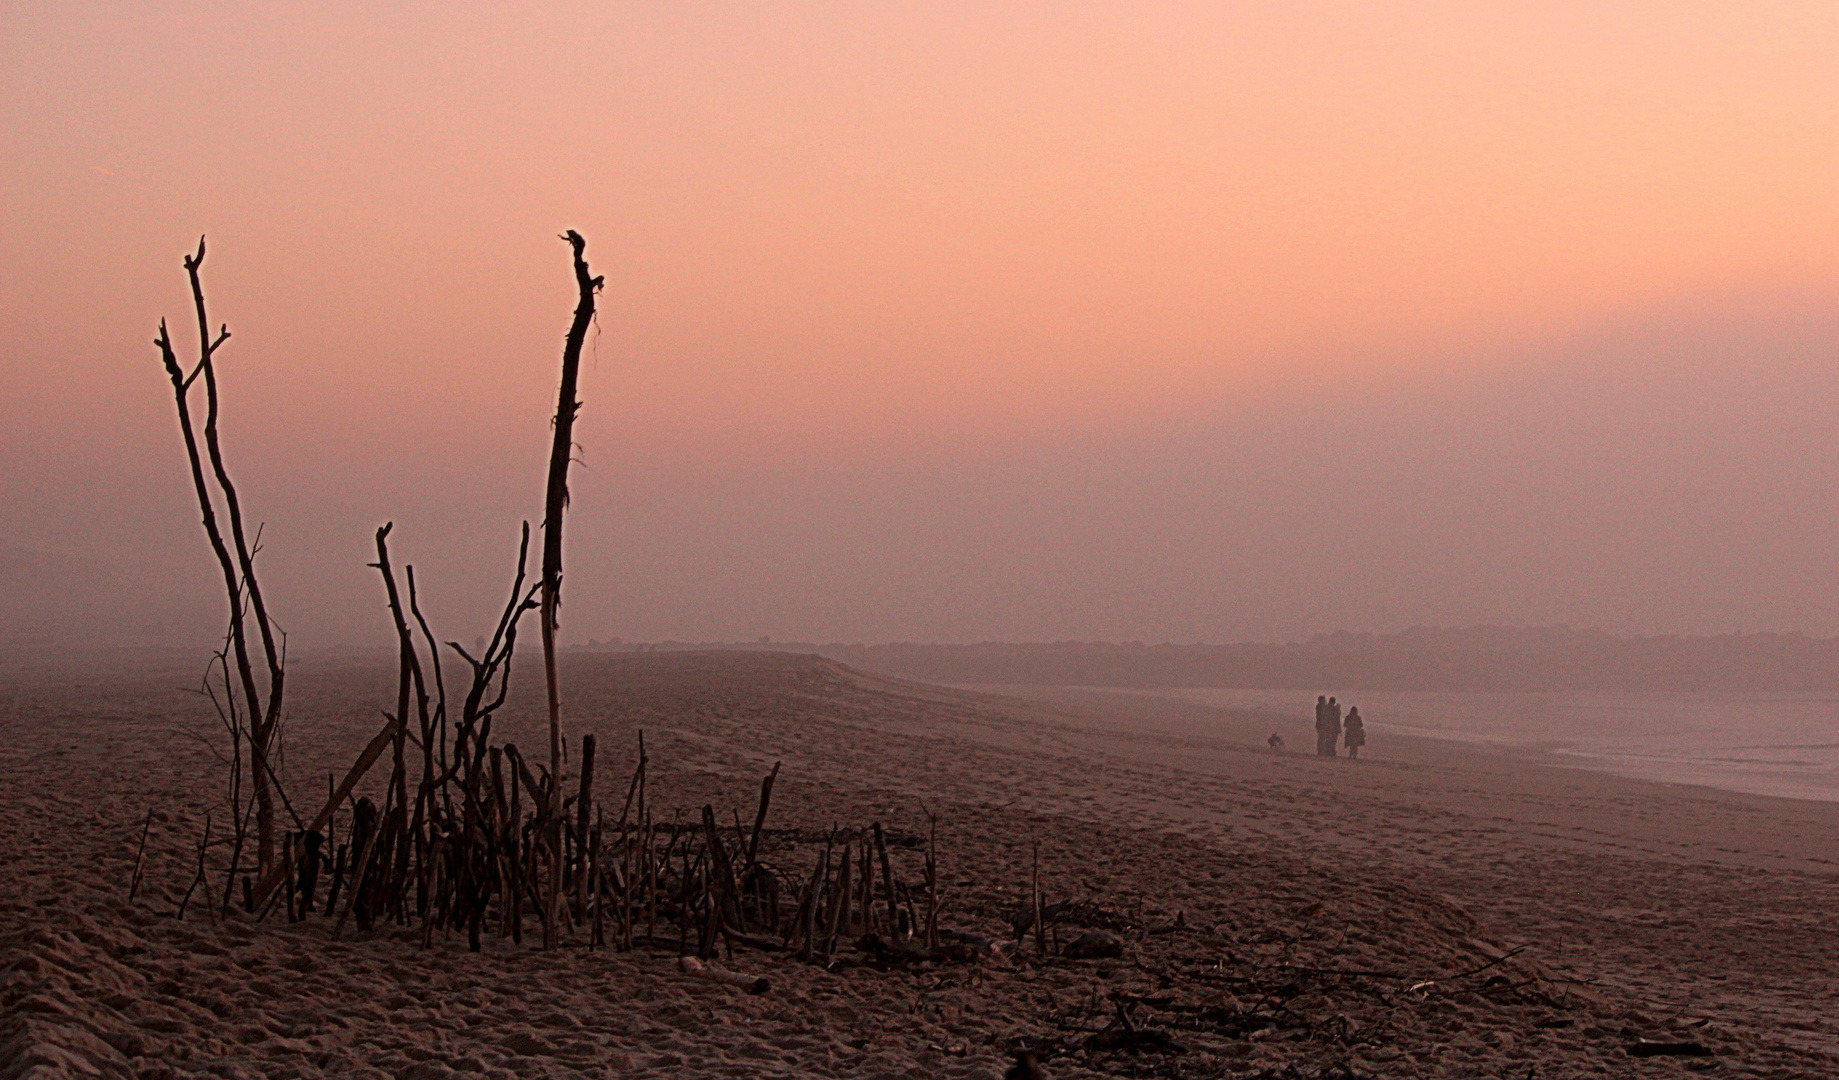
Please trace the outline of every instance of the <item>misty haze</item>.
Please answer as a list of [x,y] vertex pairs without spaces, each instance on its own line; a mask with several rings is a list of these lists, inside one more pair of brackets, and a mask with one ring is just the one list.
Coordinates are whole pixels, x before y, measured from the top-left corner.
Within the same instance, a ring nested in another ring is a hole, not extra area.
[[1839,13],[1815,6],[1552,4],[579,5],[39,5],[0,13],[0,354],[0,1078],[590,1076],[1355,1078],[1839,1074],[1839,942],[1829,925],[1839,879],[1839,450]]

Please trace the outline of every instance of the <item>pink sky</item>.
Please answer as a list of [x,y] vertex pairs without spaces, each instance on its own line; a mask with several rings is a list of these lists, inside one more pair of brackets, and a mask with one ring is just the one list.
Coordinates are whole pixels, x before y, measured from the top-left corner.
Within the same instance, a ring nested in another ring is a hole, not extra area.
[[1230,640],[1435,623],[1567,621],[1629,632],[1796,629],[1839,634],[1830,558],[1839,308],[1839,9],[1832,4],[1519,4],[553,5],[15,4],[0,14],[0,408],[0,543],[114,571],[150,619],[218,618],[178,440],[150,336],[162,314],[189,325],[180,254],[209,232],[212,312],[236,333],[225,357],[232,461],[269,534],[269,570],[308,641],[365,640],[383,629],[364,558],[370,530],[384,518],[460,637],[497,593],[520,517],[533,516],[570,284],[560,230],[580,229],[609,284],[586,372],[565,634],[572,637],[1115,638]]

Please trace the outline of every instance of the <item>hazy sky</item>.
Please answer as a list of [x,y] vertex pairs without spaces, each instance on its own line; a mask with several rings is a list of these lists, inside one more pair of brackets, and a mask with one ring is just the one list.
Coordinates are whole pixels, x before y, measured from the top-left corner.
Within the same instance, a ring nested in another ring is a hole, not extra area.
[[248,508],[264,522],[271,605],[304,645],[379,639],[387,627],[370,558],[372,529],[393,518],[396,560],[416,563],[441,634],[471,639],[507,581],[520,518],[537,517],[560,342],[573,301],[562,229],[580,229],[608,286],[584,374],[564,613],[565,638],[1275,640],[1340,628],[1561,621],[1637,633],[1783,629],[1839,634],[1839,444],[1839,7],[1829,3],[1285,3],[5,4],[0,14],[0,551],[0,634],[62,622],[182,636],[222,619],[153,333],[162,314],[192,340],[181,254],[208,232],[212,314],[236,335],[222,355],[228,449]]

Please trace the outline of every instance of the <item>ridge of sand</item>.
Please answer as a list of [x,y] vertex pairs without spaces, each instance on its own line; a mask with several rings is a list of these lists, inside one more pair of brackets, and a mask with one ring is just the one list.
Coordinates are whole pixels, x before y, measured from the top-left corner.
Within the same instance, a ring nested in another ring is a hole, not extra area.
[[[1030,844],[1038,841],[1049,895],[1086,897],[1133,940],[1125,961],[1019,961],[921,971],[821,970],[764,954],[739,953],[731,963],[772,977],[775,990],[757,998],[682,977],[667,954],[492,949],[475,957],[456,939],[422,951],[403,929],[331,942],[327,925],[170,918],[190,875],[201,814],[216,796],[207,715],[176,687],[196,677],[183,669],[0,680],[0,969],[0,1080],[18,1076],[1000,1076],[1004,1047],[1022,1038],[1066,1046],[1105,1024],[1117,992],[1156,1000],[1136,1014],[1186,1043],[1185,1056],[1071,1053],[1049,1063],[1055,1076],[1433,1076],[1674,1075],[1707,1061],[1628,1058],[1625,1047],[1638,1036],[1703,1040],[1722,1075],[1839,1075],[1839,1028],[1829,1016],[1839,952],[1830,924],[1839,888],[1830,862],[1838,808],[1626,781],[1438,744],[1389,742],[1358,763],[1267,752],[1268,718],[1058,690],[1027,701],[866,675],[820,659],[764,652],[568,658],[569,735],[594,730],[616,777],[641,726],[652,753],[654,789],[668,806],[749,806],[760,775],[783,759],[772,859],[796,869],[812,850],[795,835],[873,819],[916,833],[922,799],[938,814],[954,924],[1000,934],[1024,897]],[[394,673],[378,666],[327,663],[294,672],[287,767],[297,786],[344,764],[356,739],[369,733]],[[155,807],[145,888],[133,905],[122,895],[147,807]],[[507,738],[540,743],[534,687],[526,686],[502,724]],[[1226,1019],[1275,1010],[1302,1020],[1255,1038]],[[1448,978],[1523,946],[1497,985]],[[1407,972],[1411,980],[1309,976],[1310,968]]]

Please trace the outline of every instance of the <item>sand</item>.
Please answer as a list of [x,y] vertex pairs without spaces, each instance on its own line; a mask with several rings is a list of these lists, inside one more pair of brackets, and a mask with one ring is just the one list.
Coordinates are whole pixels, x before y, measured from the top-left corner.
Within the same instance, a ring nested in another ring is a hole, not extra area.
[[[1268,752],[1263,740],[1280,724],[1292,748],[1309,736],[1307,719],[1277,720],[1119,694],[930,688],[856,673],[819,659],[767,653],[574,656],[564,670],[570,737],[597,732],[604,775],[621,776],[643,727],[662,805],[751,809],[760,776],[781,760],[768,857],[790,874],[808,870],[825,829],[878,820],[905,837],[924,833],[923,806],[938,815],[950,926],[1007,938],[1037,849],[1048,898],[1084,900],[1082,922],[1113,928],[1127,946],[1122,959],[1037,957],[1033,941],[979,964],[880,970],[851,953],[829,971],[745,948],[719,963],[773,982],[761,996],[684,975],[670,950],[512,949],[492,940],[483,955],[394,926],[332,940],[330,921],[212,920],[196,899],[183,922],[172,917],[191,877],[204,813],[220,796],[208,706],[179,690],[201,665],[142,659],[86,668],[15,663],[0,676],[0,1076],[1000,1076],[1014,1047],[1038,1048],[1052,1076],[1496,1076],[1839,1075],[1839,1024],[1834,1024],[1839,807],[1636,782],[1448,744],[1376,738],[1361,762]],[[308,660],[293,672],[286,770],[303,803],[374,729],[394,673],[374,661]],[[1121,1006],[1185,1052],[1088,1048]],[[1630,1057],[1641,1039],[1701,1043],[1711,1058]],[[526,692],[505,734],[530,747],[542,742]],[[126,888],[147,810],[153,809],[142,887],[131,903]],[[918,852],[896,848],[899,875],[917,879]]]

